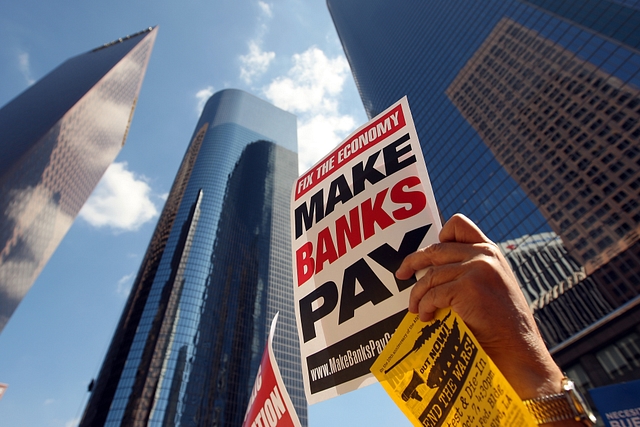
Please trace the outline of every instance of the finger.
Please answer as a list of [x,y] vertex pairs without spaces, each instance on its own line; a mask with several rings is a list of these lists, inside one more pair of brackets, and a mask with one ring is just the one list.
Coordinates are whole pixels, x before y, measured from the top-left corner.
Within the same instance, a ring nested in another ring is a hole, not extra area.
[[446,243],[432,244],[409,255],[405,258],[396,272],[396,277],[401,280],[409,279],[416,272],[430,266],[459,263],[470,259],[485,251],[483,248],[465,243],[451,242]]
[[455,214],[446,222],[439,234],[439,240],[442,242],[477,243],[490,243],[491,241],[478,227],[478,226],[465,216],[461,214]]
[[418,312],[420,302],[426,294],[435,288],[439,287],[456,280],[464,273],[457,262],[456,264],[448,264],[441,266],[432,266],[425,269],[424,274],[415,284],[411,290],[409,298],[409,311],[414,313]]
[[435,312],[439,309],[447,308],[452,306],[452,302],[456,291],[457,281],[453,281],[430,289],[423,295],[418,304],[418,312],[421,321],[431,321],[435,315]]

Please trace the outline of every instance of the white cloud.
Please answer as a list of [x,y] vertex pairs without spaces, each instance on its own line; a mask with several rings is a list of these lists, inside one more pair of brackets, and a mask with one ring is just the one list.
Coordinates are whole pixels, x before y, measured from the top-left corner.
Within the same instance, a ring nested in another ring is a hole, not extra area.
[[348,63],[343,56],[328,58],[323,51],[314,46],[301,53],[292,56],[293,65],[286,75],[274,79],[264,90],[264,94],[273,104],[298,116],[299,170],[305,171],[326,154],[355,128],[355,120],[352,116],[340,113],[339,107],[344,84],[349,73]]
[[273,15],[272,8],[271,4],[262,1],[258,1],[258,5],[263,13],[266,17],[271,18]]
[[198,114],[199,116],[202,112],[206,103],[211,96],[212,96],[214,92],[214,88],[211,86],[209,86],[205,88],[198,91],[195,96],[198,101],[197,108]]
[[44,405],[46,406],[50,405],[55,402],[55,400],[51,398],[49,398],[44,401]]
[[300,121],[298,128],[299,150],[299,168],[300,172],[304,172],[329,152],[334,147],[351,131],[355,128],[355,121],[352,116],[344,115],[334,115],[314,114],[310,118]]
[[273,17],[272,5],[261,0],[257,2],[261,12],[255,37],[248,42],[249,53],[239,56],[240,65],[240,77],[245,83],[249,85],[257,78],[263,75],[268,69],[275,58],[275,52],[263,50],[263,39],[268,30],[267,22]]
[[36,82],[32,76],[30,64],[30,58],[28,53],[23,52],[18,55],[18,63],[19,69],[29,86]]
[[289,71],[286,77],[278,77],[265,89],[265,94],[276,106],[295,113],[302,113],[316,111],[332,113],[337,113],[338,107],[338,96],[342,91],[349,69],[346,59],[342,56],[338,56],[332,59],[328,58],[323,51],[316,47],[312,47],[301,54],[294,54],[293,59],[294,65]]
[[66,422],[65,425],[65,427],[76,427],[78,426],[80,422],[80,418],[75,418],[71,420]]
[[124,276],[118,280],[117,285],[116,292],[119,296],[126,297],[128,296],[132,285],[132,281],[135,277],[135,273],[131,273]]
[[259,44],[259,40],[253,40],[249,42],[249,54],[240,56],[241,67],[240,72],[240,77],[245,83],[250,84],[253,80],[255,78],[266,72],[270,64],[275,57],[275,52],[267,52],[263,51]]
[[116,162],[109,167],[94,191],[78,215],[95,227],[109,227],[118,231],[129,231],[136,230],[142,225],[158,215],[158,210],[150,199],[151,187],[145,182],[144,177],[140,177],[128,170],[125,162]]

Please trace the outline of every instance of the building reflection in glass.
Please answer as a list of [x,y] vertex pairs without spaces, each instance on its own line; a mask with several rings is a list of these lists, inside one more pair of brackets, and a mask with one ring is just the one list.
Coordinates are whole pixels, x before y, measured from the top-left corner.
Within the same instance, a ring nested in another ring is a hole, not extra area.
[[[640,378],[640,357],[632,351],[617,351],[623,345],[633,349],[640,331],[640,41],[640,11],[637,2],[610,0],[519,0],[396,2],[389,0],[327,0],[328,6],[368,115],[372,118],[402,97],[407,95],[436,197],[444,219],[459,211],[472,218],[493,241],[520,249],[505,252],[516,272],[550,349],[560,367],[581,377],[581,383],[596,386]],[[614,355],[626,355],[616,359],[624,369],[612,369]]]
[[66,233],[77,214],[125,142],[157,31],[150,28],[68,60],[0,109],[0,133],[2,140],[0,147],[0,332]]
[[270,322],[276,312],[281,312],[274,347],[282,374],[301,421],[306,425],[307,413],[300,369],[299,352],[293,305],[289,210],[290,191],[297,174],[296,117],[239,90],[225,90],[213,95],[206,105],[170,193],[81,422],[81,426],[122,425],[194,426],[198,425],[229,426],[241,425],[267,336]]

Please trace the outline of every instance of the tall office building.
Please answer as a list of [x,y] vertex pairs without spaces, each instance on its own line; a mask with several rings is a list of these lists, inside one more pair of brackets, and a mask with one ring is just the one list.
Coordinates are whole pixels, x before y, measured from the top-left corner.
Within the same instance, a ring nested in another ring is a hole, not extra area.
[[596,0],[535,0],[451,1],[328,0],[328,5],[368,116],[374,116],[404,95],[408,96],[438,205],[445,219],[459,211],[471,217],[508,254],[554,358],[586,388],[640,377],[640,210],[638,202],[640,179],[640,4],[636,1]]
[[280,314],[273,347],[285,382],[302,423],[306,426],[307,412],[300,368],[299,348],[294,314],[289,221],[289,201],[291,188],[297,176],[297,130],[294,116],[242,91],[224,90],[213,95],[205,106],[154,233],[80,424],[86,426],[178,425],[183,426],[238,426],[242,423],[268,334],[270,323],[276,312]]
[[0,332],[64,236],[79,211],[124,144],[155,39],[157,30],[149,29],[104,45],[87,53],[69,59],[0,109],[0,252]]

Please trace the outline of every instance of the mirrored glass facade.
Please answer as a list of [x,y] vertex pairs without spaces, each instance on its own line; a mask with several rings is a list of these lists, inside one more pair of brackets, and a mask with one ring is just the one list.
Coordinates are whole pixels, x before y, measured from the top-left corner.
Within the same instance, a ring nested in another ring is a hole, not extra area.
[[77,214],[124,144],[155,39],[157,30],[152,28],[118,40],[68,60],[0,109],[0,253],[0,332],[66,233]]
[[[563,368],[584,369],[594,387],[610,383],[609,368],[598,361],[597,353],[613,342],[639,330],[640,308],[640,81],[640,1],[565,0],[440,1],[328,0],[328,5],[367,113],[371,118],[407,94],[438,204],[444,219],[459,211],[473,219],[502,248],[515,270],[549,348]],[[624,371],[625,379],[640,378],[640,366]]]
[[124,426],[141,425],[164,426],[238,426],[242,424],[257,370],[264,350],[271,320],[276,313],[280,313],[274,341],[274,350],[289,393],[303,425],[307,426],[307,410],[300,370],[300,358],[293,306],[293,292],[289,227],[289,202],[291,189],[297,176],[297,132],[296,117],[244,92],[230,89],[215,93],[206,105],[171,190],[82,419],[80,426]]

